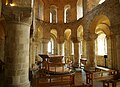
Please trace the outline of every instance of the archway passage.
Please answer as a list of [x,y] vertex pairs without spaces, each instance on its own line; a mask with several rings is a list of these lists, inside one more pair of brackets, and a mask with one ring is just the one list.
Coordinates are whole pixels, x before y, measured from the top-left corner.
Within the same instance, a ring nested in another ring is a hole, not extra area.
[[[94,18],[90,27],[90,33],[92,41],[92,42],[89,43],[92,44],[93,48],[91,47],[88,48],[93,52],[92,56],[90,56],[88,55],[90,60],[94,60],[93,61],[96,67],[97,65],[102,66],[103,66],[111,68],[112,63],[111,60],[112,60],[111,57],[111,41],[110,37],[112,32],[111,31],[109,27],[110,27],[110,21],[108,17],[104,15],[100,15],[98,16],[97,16]],[[107,59],[103,57],[105,56],[103,55],[107,55],[108,57]]]

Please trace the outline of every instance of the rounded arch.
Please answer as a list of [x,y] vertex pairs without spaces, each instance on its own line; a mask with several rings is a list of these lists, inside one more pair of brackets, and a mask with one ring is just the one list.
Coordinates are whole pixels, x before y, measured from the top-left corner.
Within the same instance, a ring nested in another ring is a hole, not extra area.
[[55,29],[51,29],[50,33],[53,35],[54,35],[55,38],[57,38],[57,30]]
[[95,33],[97,34],[102,31],[103,32],[107,35],[105,36],[109,36],[110,34],[109,26],[108,26],[105,24],[98,24],[96,28]]
[[64,33],[65,40],[69,40],[71,36],[71,29],[66,29]]
[[90,27],[90,31],[91,33],[95,33],[96,28],[99,24],[103,24],[109,27],[111,25],[110,22],[109,18],[107,16],[103,15],[98,15],[100,16],[96,16],[93,20]]
[[56,42],[57,44],[56,39],[56,38],[55,34],[51,33],[50,34],[50,39],[48,43],[48,53],[52,54],[56,54],[57,53],[56,50],[57,49],[56,46],[57,48]]
[[50,23],[57,23],[57,7],[55,5],[51,5],[50,8]]
[[80,25],[77,30],[77,37],[79,41],[83,39],[83,27],[84,26]]
[[64,8],[64,23],[68,23],[70,20],[69,16],[70,18],[70,11],[71,7],[68,3],[68,5],[65,5]]

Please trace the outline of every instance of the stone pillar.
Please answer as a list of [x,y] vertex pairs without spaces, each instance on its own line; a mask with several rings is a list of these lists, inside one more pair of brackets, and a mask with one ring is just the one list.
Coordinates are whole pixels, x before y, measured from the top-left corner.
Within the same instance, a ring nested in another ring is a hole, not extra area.
[[115,35],[111,35],[111,53],[112,63],[112,67],[113,69],[117,69],[117,64],[116,61],[117,63],[117,58],[116,45],[116,39]]
[[31,38],[30,41],[30,68],[32,68],[32,65],[35,64],[35,59],[36,55],[35,51],[36,53],[36,48],[35,43],[33,38]]
[[82,57],[86,58],[87,54],[86,56],[86,42],[83,38],[82,43],[82,48],[81,46],[82,50]]
[[[22,7],[24,8],[14,7],[6,6],[5,8],[4,6],[3,13],[6,20],[6,30],[5,47],[5,66],[6,64],[5,73],[5,86],[3,87],[30,87],[29,79],[28,75],[29,77],[29,43],[30,33],[31,17],[31,12],[30,8],[28,8]],[[26,15],[27,13],[27,17]]]
[[84,34],[84,38],[86,41],[86,49],[87,53],[86,51],[87,55],[87,63],[85,67],[86,70],[92,70],[90,71],[95,70],[96,63],[95,58],[95,40],[97,37],[97,35],[95,34],[86,33]]
[[107,67],[112,68],[112,65],[111,60],[112,62],[111,55],[111,37],[110,36],[106,36],[107,40],[107,56],[108,54],[107,63]]
[[73,21],[77,20],[77,11],[76,4],[78,3],[75,3],[71,5],[71,9],[70,20]]
[[74,61],[74,67],[79,67],[79,63],[80,55],[79,56],[80,52],[79,53],[80,46],[79,42],[73,42],[74,44],[74,58],[73,63]]
[[83,1],[83,16],[85,16],[87,12],[87,0],[83,0],[82,3]]
[[116,47],[117,59],[117,63],[116,61],[117,65],[117,69],[119,70],[120,73],[120,35],[116,35]]
[[44,21],[46,22],[50,22],[50,10],[49,5],[45,4],[44,7]]
[[64,53],[64,44],[62,43],[58,43],[58,55],[63,55]]
[[120,63],[119,65],[120,61],[120,35],[114,35],[113,37],[113,34],[111,39],[112,41],[111,45],[112,47],[111,51],[113,52],[111,52],[112,62],[112,68],[115,68],[113,69],[119,70],[120,73]]
[[49,39],[45,38],[47,39],[44,38],[40,40],[41,42],[41,47],[42,53],[47,54],[48,52],[48,45]]
[[58,23],[64,23],[64,9],[61,7],[62,8],[58,8],[57,15],[58,19]]

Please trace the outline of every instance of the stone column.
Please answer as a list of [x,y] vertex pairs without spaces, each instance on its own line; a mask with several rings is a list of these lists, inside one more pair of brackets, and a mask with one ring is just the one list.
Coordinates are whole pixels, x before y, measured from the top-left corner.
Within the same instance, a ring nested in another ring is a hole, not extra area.
[[112,68],[117,69],[115,70],[119,70],[120,73],[120,63],[119,65],[120,61],[120,35],[114,35],[113,37],[113,34],[111,40],[112,40],[112,44],[111,42],[112,47],[111,52],[112,50],[111,54],[112,60]]
[[117,64],[116,61],[117,63],[117,58],[116,45],[116,39],[115,35],[111,35],[111,55],[112,63],[112,67],[113,69],[117,69]]
[[45,4],[44,7],[44,21],[46,22],[50,22],[50,10],[49,5]]
[[77,14],[76,3],[75,3],[71,5],[71,10],[70,14],[71,12],[70,17],[70,21],[74,21],[77,20]]
[[86,41],[86,49],[87,53],[86,51],[87,55],[87,63],[85,67],[86,70],[92,70],[90,71],[95,70],[96,63],[95,60],[95,40],[97,37],[97,35],[95,34],[86,33],[84,34],[84,38]]
[[112,65],[111,60],[112,62],[111,55],[111,37],[110,36],[106,36],[107,40],[107,56],[108,54],[107,62],[107,66],[110,68],[112,68]]
[[120,73],[120,35],[116,35],[116,47],[117,59],[117,63],[116,61],[117,65],[117,69],[119,70]]
[[64,9],[61,7],[60,9],[59,7],[57,13],[58,23],[64,23]]
[[36,53],[36,48],[35,43],[33,38],[31,38],[30,43],[30,68],[32,68],[32,65],[35,64],[35,59],[36,55],[35,51]]
[[80,46],[79,42],[73,42],[74,44],[74,58],[73,63],[74,61],[74,67],[79,67],[79,63],[80,55],[79,56],[80,52],[79,53]]
[[82,3],[83,1],[83,16],[85,16],[87,12],[87,0],[83,0]]
[[[30,87],[29,78],[29,46],[30,31],[31,19],[31,10],[32,9],[23,7],[24,8],[15,7],[6,6],[3,10],[4,16],[6,20],[6,30],[5,47],[5,79],[5,86],[3,87]],[[27,17],[26,15],[27,13]]]
[[48,52],[48,45],[49,39],[45,38],[47,39],[44,38],[40,40],[41,42],[41,47],[42,53],[47,54]]
[[83,38],[82,43],[82,48],[81,46],[82,50],[82,57],[85,57],[86,59],[86,42]]
[[64,51],[64,44],[62,43],[58,43],[58,55],[63,55]]

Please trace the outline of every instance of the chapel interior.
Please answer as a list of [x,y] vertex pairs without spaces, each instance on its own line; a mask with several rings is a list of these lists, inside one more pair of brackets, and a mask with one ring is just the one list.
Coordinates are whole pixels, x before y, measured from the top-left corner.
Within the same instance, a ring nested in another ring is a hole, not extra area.
[[0,0],[0,87],[120,87],[120,0]]

